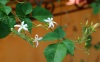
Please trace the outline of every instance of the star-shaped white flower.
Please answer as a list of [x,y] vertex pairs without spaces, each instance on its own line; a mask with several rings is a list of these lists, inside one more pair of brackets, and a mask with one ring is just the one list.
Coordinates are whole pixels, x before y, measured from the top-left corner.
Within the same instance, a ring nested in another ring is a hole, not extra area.
[[37,34],[36,34],[34,39],[33,42],[36,42],[36,48],[39,44],[39,42],[37,42],[43,38],[41,36],[39,39]]
[[52,18],[48,18],[44,20],[45,22],[49,23],[49,27],[47,28],[54,28],[54,24],[58,24],[52,20],[54,19]]
[[25,25],[23,20],[21,23],[21,25],[16,25],[13,27],[19,27],[18,32],[19,32],[23,29],[27,31],[28,31],[28,28],[26,27],[28,27],[26,23]]

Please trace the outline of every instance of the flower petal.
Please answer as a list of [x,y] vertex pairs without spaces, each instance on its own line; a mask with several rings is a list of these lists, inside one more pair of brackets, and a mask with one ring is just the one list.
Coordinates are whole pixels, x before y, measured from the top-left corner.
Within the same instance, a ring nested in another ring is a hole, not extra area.
[[14,27],[21,27],[21,25],[14,25]]
[[52,22],[51,24],[50,22],[48,27],[49,29],[52,25]]
[[42,38],[41,36],[39,39],[38,37],[38,41],[43,39]]
[[76,0],[76,4],[79,4],[80,1],[78,0]]
[[68,0],[70,1],[65,4],[67,5],[71,5],[75,4],[75,0]]
[[35,37],[36,40],[38,38],[38,34],[36,34]]
[[49,20],[46,19],[43,21],[47,22],[51,22]]
[[52,28],[54,28],[54,24],[53,23],[51,24]]
[[54,20],[53,23],[57,25],[57,24]]
[[49,19],[52,21],[53,21],[53,18]]
[[36,48],[39,44],[39,43],[37,40],[36,44]]
[[24,21],[22,21],[21,23],[22,27],[24,25]]
[[22,28],[27,31],[28,31],[28,28],[24,27]]
[[22,28],[21,26],[18,30],[19,34],[20,32],[22,29]]
[[23,26],[27,27],[29,25],[26,24]]
[[48,18],[46,18],[50,21],[52,19]]

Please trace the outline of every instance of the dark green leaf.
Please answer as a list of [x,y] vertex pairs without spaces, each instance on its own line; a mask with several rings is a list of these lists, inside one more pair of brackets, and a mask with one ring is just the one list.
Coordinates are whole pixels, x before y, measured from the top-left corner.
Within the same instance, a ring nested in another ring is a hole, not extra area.
[[64,30],[63,31],[62,27],[58,26],[60,27],[58,27],[53,31],[56,32],[58,34],[59,38],[64,38],[64,37],[66,34]]
[[22,10],[25,15],[28,14],[30,14],[32,11],[32,6],[28,1],[26,4],[25,2],[22,6]]
[[30,33],[31,33],[33,25],[32,21],[28,18],[23,18],[25,19],[21,19],[24,21],[26,21],[24,22],[28,25],[28,29]]
[[34,8],[32,12],[32,17],[37,19],[38,21],[43,22],[44,22],[44,19],[47,19],[49,16],[51,18],[53,16],[51,12],[39,6],[35,8]]
[[94,47],[96,50],[100,50],[100,42],[98,42],[98,43],[94,45]]
[[0,39],[6,37],[8,35],[9,35],[10,32],[9,27],[5,22],[0,21]]
[[74,45],[72,41],[68,39],[67,39],[63,41],[63,44],[65,44],[67,49],[67,52],[72,55],[74,55]]
[[2,18],[2,21],[0,21],[0,38],[3,38],[9,35],[11,31],[9,30],[14,27],[15,23],[15,19],[13,15],[11,14],[8,15],[10,16],[6,16]]
[[57,33],[53,32],[50,32],[48,33],[44,36],[42,40],[46,41],[49,40],[57,40],[58,38],[58,37]]
[[93,8],[93,13],[96,14],[98,14],[100,11],[100,0],[97,0],[93,2],[89,5]]
[[0,9],[5,13],[8,15],[12,10],[10,6],[2,6]]
[[0,0],[0,3],[4,5],[10,0]]
[[24,17],[25,15],[21,9],[22,9],[22,7],[23,3],[18,3],[16,6],[16,14],[20,17]]
[[0,9],[0,19],[4,17],[6,14],[2,11]]
[[49,45],[45,50],[44,53],[47,60],[47,62],[62,62],[62,61],[66,55],[67,54],[67,50],[65,45],[63,44],[53,44]]
[[85,44],[85,48],[89,49],[90,47],[91,49],[92,43],[91,45],[92,37],[90,36],[88,36],[86,41]]

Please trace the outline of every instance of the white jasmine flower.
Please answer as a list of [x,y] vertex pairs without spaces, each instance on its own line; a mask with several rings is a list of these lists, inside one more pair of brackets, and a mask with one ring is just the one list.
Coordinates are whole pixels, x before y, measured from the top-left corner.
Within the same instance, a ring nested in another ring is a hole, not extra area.
[[49,23],[49,27],[47,28],[54,28],[54,24],[58,24],[52,20],[54,19],[52,18],[48,18],[44,20],[45,22]]
[[21,21],[21,25],[16,25],[13,27],[19,27],[18,32],[19,32],[23,29],[27,31],[28,31],[28,30],[27,26],[28,28],[27,24],[24,24],[24,20],[22,23]]
[[37,33],[35,36],[35,40],[34,38],[33,42],[36,42],[36,48],[39,44],[39,42],[37,42],[43,38],[41,36],[39,39]]

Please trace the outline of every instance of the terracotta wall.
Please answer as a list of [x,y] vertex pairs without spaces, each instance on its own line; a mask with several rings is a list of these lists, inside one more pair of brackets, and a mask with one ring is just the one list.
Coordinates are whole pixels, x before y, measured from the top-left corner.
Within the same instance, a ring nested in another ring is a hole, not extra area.
[[[45,55],[44,57],[43,51],[49,44],[54,43],[57,41],[53,42],[40,42],[38,47],[36,48],[34,48],[28,43],[22,39],[15,35],[15,36],[10,35],[5,38],[3,39],[0,39],[0,62],[46,62]],[[87,18],[89,21],[89,23],[93,21],[95,23],[100,21],[100,15],[94,15],[92,14],[92,10],[90,9],[86,9],[88,10],[84,10],[71,13],[68,14],[68,13],[58,16],[54,16],[54,21],[58,22],[57,23],[62,25],[63,26],[67,26],[67,28],[65,28],[66,33],[67,33],[66,37],[74,40],[77,39],[78,36],[81,36],[81,26],[80,24],[82,21],[83,25],[86,21]],[[90,55],[87,55],[84,51],[80,50],[80,49],[82,45],[76,45],[80,48],[76,48],[74,56],[71,56],[69,55],[64,58],[63,62],[81,62],[79,61],[83,59],[85,62],[100,62],[100,59],[98,61],[96,61],[98,56],[99,56],[99,59],[100,57],[100,51],[98,51],[93,48],[90,49]],[[97,28],[97,32],[93,33],[92,36],[93,38],[92,43],[93,45],[97,43],[98,42],[100,42],[100,28]],[[33,37],[36,35],[34,34],[39,34],[39,36],[43,36],[45,33],[49,31],[48,29],[48,31],[44,29],[40,28],[36,29],[33,29],[32,36]],[[61,8],[56,8],[54,12],[55,13],[64,11],[69,10],[71,10],[75,8],[74,6],[65,6]],[[36,20],[35,23],[38,23]],[[63,4],[66,2],[62,2]],[[56,4],[56,5],[60,5],[58,4],[60,3]]]

